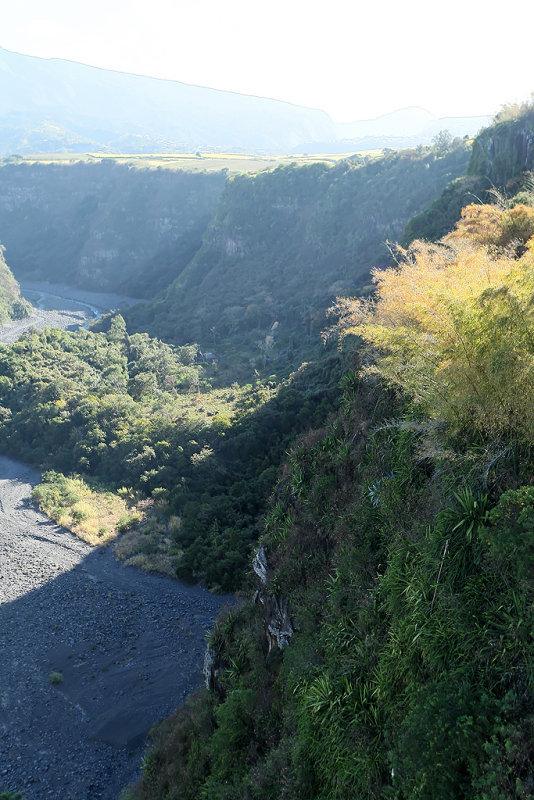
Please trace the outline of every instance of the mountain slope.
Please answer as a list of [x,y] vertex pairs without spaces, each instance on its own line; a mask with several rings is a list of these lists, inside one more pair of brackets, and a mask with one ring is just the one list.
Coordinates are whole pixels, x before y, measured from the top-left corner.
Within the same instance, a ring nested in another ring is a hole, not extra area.
[[403,147],[429,143],[435,133],[449,126],[454,136],[473,135],[489,118],[438,120],[421,108],[402,109],[375,119],[336,125],[325,112],[275,100],[97,68],[59,59],[45,59],[19,54],[0,48],[0,92],[3,102],[0,118],[0,155],[35,153],[108,151],[115,152],[193,152],[200,150],[283,153],[292,152],[335,152],[337,141],[343,140],[344,153],[358,150],[357,142],[368,137],[367,148],[385,147],[384,137],[392,137]]
[[85,152],[101,148],[123,152],[168,152],[215,148],[224,150],[247,149],[286,152],[300,142],[315,139],[333,138],[334,124],[324,112],[278,101],[199,87],[177,82],[105,70],[59,59],[43,59],[11,52],[0,48],[0,94],[4,100],[0,123],[0,153],[27,152]]
[[150,297],[167,286],[200,247],[203,233],[214,212],[225,183],[225,173],[191,173],[167,170],[132,169],[109,161],[65,165],[25,164],[5,164],[0,167],[0,226],[13,270],[20,279],[56,282],[98,291],[118,292],[135,297]]

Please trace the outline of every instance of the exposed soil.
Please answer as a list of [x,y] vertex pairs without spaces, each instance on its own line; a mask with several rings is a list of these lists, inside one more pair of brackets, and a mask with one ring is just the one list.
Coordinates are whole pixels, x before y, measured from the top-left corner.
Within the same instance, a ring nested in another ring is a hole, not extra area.
[[[161,576],[149,575],[118,565],[109,549],[92,548],[39,513],[30,502],[31,486],[40,479],[37,471],[6,458],[0,458],[0,790],[23,791],[26,800],[116,800],[121,789],[136,776],[146,734],[152,724],[170,714],[200,682],[206,633],[221,607],[230,600]],[[52,672],[60,673],[62,681],[54,684],[50,678]]]

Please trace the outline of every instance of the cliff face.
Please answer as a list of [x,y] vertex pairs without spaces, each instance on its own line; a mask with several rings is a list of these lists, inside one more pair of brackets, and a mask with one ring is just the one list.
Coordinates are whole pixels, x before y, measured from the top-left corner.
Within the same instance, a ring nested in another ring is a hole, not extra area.
[[517,119],[503,122],[486,129],[475,140],[468,169],[468,175],[484,176],[496,186],[503,186],[519,178],[521,174],[534,168],[534,109],[523,114]]
[[225,174],[198,174],[160,170],[138,170],[111,163],[98,162],[94,164],[76,164],[67,166],[30,164],[6,165],[0,168],[0,229],[11,266],[18,278],[60,282],[89,289],[113,291],[140,297],[151,296],[172,281],[199,248],[205,227],[213,214],[225,181]]
[[459,218],[463,207],[474,202],[495,202],[492,190],[496,189],[510,196],[520,189],[526,173],[534,170],[534,109],[522,113],[520,117],[493,125],[485,129],[475,138],[466,174],[449,184],[438,198],[422,213],[414,217],[407,225],[403,237],[403,244],[407,245],[415,239],[438,240],[452,229]]
[[274,335],[275,341],[293,334],[315,336],[324,324],[324,311],[338,294],[352,294],[368,281],[370,267],[390,263],[386,241],[398,239],[408,219],[431,202],[451,179],[463,173],[470,153],[463,145],[448,153],[424,150],[388,155],[375,159],[350,159],[331,167],[323,163],[303,167],[289,166],[251,176],[241,175],[229,180],[215,215],[204,236],[202,247],[187,267],[155,302],[132,312],[128,318],[135,327],[178,342],[188,341],[211,342],[213,337]]

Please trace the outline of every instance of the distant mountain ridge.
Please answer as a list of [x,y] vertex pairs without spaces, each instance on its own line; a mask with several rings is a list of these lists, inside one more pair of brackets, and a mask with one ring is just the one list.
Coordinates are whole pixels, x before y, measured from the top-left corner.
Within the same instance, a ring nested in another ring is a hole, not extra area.
[[373,120],[337,124],[323,111],[276,100],[201,87],[178,82],[102,69],[61,59],[45,59],[16,53],[0,48],[0,156],[16,153],[108,151],[113,152],[187,152],[199,150],[282,153],[303,151],[318,152],[317,145],[332,151],[338,149],[335,143],[343,142],[348,151],[357,149],[357,141],[370,136],[369,147],[384,147],[381,137],[410,137],[405,146],[429,142],[434,134],[446,127],[455,135],[473,134],[490,121],[489,117],[461,118],[452,125],[449,120],[438,120],[423,109],[402,109]]

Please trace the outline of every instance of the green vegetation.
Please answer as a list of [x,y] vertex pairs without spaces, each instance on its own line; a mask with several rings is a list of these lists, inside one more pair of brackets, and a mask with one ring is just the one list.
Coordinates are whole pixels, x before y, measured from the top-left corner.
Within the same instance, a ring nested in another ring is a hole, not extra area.
[[[83,483],[65,492],[79,499],[69,504],[64,496],[66,481],[79,479],[103,492],[123,489],[153,502],[154,518],[140,534],[131,533],[120,546],[121,557],[223,590],[238,587],[260,530],[259,520],[273,487],[280,462],[294,437],[311,426],[322,425],[335,405],[339,359],[331,353],[308,365],[303,360],[320,355],[319,331],[324,324],[324,310],[335,295],[353,286],[353,261],[360,258],[359,280],[382,247],[387,262],[384,239],[401,231],[404,218],[433,198],[449,179],[463,169],[469,150],[460,142],[450,149],[436,148],[337,163],[282,167],[256,176],[238,176],[229,182],[200,250],[163,298],[141,307],[127,319],[129,327],[145,328],[149,316],[154,333],[176,341],[201,340],[218,351],[203,358],[197,345],[185,344],[176,350],[141,333],[128,334],[122,317],[108,316],[91,331],[30,333],[14,346],[0,350],[0,445],[8,452],[57,474],[38,490],[39,500],[50,514],[95,543],[112,537],[117,523],[101,521],[106,498],[86,497]],[[93,236],[100,249],[112,241],[100,236],[104,228],[120,238],[127,236],[120,220],[128,219],[145,236],[139,216],[148,203],[148,225],[163,198],[185,207],[197,197],[196,221],[181,220],[198,234],[206,222],[204,214],[219,193],[223,177],[127,168],[106,162],[65,166],[21,163],[3,166],[0,174],[15,199],[32,187],[29,218],[34,233],[26,236],[18,208],[17,229],[33,277],[61,278],[45,259],[34,259],[32,241],[56,264],[69,264]],[[108,265],[110,288],[152,292],[180,268],[180,244],[173,243],[173,257],[157,254],[157,275],[143,267]],[[63,241],[61,260],[53,243],[43,249],[43,226],[50,232],[66,230],[50,220],[50,214],[67,216],[73,240]],[[81,186],[79,203],[63,206],[74,184]],[[102,267],[88,272],[100,281]],[[169,530],[168,517],[180,521]],[[45,187],[51,199],[41,203]],[[82,267],[87,280],[88,261]]]
[[136,504],[129,491],[124,489],[115,494],[97,487],[91,488],[86,481],[78,477],[67,477],[51,469],[42,476],[42,482],[32,491],[32,498],[39,508],[59,524],[71,530],[85,541],[93,545],[105,545],[116,538],[118,534],[138,524],[144,514],[146,503]]
[[59,153],[12,156],[3,159],[4,164],[48,164],[71,165],[80,163],[111,162],[118,164],[124,164],[137,169],[167,169],[191,172],[218,172],[225,170],[232,174],[237,173],[257,173],[264,170],[270,170],[284,164],[295,164],[300,166],[318,162],[335,163],[345,158],[350,157],[351,153],[338,153],[315,155],[300,154],[296,155],[250,155],[238,153],[200,152],[194,153],[141,153],[137,154],[125,153],[87,153],[83,154]]
[[501,117],[497,116],[497,124],[483,131],[475,140],[468,170],[469,175],[483,175],[494,186],[516,186],[523,173],[534,169],[534,155],[532,151],[532,145],[534,141],[533,127],[534,119],[534,104],[525,104],[514,113],[509,107],[508,113],[505,108]]
[[195,173],[181,170],[134,168],[111,159],[100,159],[92,163],[50,163],[4,162],[0,167],[0,232],[7,250],[10,265],[19,279],[64,283],[90,290],[115,292],[134,297],[151,297],[156,291],[164,289],[185,266],[199,248],[205,228],[214,212],[225,182],[225,172]]
[[31,307],[29,303],[21,297],[19,286],[12,273],[6,263],[4,257],[5,248],[0,244],[0,324],[7,322],[10,319],[19,319],[28,316]]
[[[13,346],[0,348],[0,445],[4,451],[49,469],[35,495],[51,512],[69,508],[73,528],[88,520],[87,498],[110,489],[130,504],[142,498],[148,513],[136,527],[125,516],[116,552],[126,562],[225,590],[242,586],[244,602],[220,618],[209,640],[210,684],[154,732],[140,781],[123,795],[131,800],[347,800],[533,800],[534,614],[533,280],[534,216],[531,189],[516,156],[479,165],[461,180],[470,151],[464,142],[447,149],[442,142],[433,148],[336,163],[293,166],[229,179],[198,250],[159,296],[123,316],[110,314],[89,331],[28,333]],[[434,244],[418,239],[408,248],[388,251],[383,242],[400,236],[409,216],[436,201],[436,205],[405,228],[409,240],[418,229],[448,236]],[[327,306],[343,294],[334,307],[337,319],[321,353],[318,339]],[[517,119],[498,123],[480,142],[507,138]],[[497,164],[500,184],[489,188],[488,170]],[[181,347],[150,338],[144,327]],[[373,261],[377,267],[370,284],[366,273]]]
[[[119,502],[102,491],[127,489],[125,497],[153,499],[156,513],[178,516],[182,523],[169,533],[175,569],[183,579],[207,581],[211,587],[236,588],[248,563],[249,552],[258,535],[257,520],[274,485],[277,468],[292,438],[310,425],[320,424],[334,407],[337,358],[334,354],[317,366],[304,366],[280,383],[274,375],[243,386],[211,388],[210,379],[217,367],[199,363],[197,346],[175,348],[141,334],[128,335],[122,317],[113,317],[107,332],[49,330],[28,333],[12,346],[0,347],[0,445],[4,452],[61,474],[47,475],[35,498],[57,518],[96,543],[112,536]],[[92,490],[96,478],[101,487],[99,500],[83,484],[64,476],[72,473],[86,479]],[[101,538],[101,528],[110,528]]]
[[436,241],[451,231],[460,217],[462,208],[471,203],[494,203],[497,195],[512,197],[526,188],[527,194],[531,193],[531,173],[534,168],[534,106],[528,104],[505,106],[495,119],[496,124],[485,129],[474,139],[470,158],[465,175],[457,178],[451,182],[431,205],[411,220],[406,227],[402,239],[402,244],[406,246],[416,239]]
[[[350,797],[402,800],[495,800],[533,797],[534,665],[533,610],[534,456],[532,424],[532,252],[534,211],[520,203],[511,209],[471,205],[446,241],[435,246],[417,242],[393,270],[376,272],[377,292],[373,300],[342,302],[338,327],[349,360],[340,410],[324,429],[304,435],[292,449],[271,501],[260,542],[267,556],[267,579],[256,597],[220,619],[210,639],[212,683],[154,732],[140,782],[128,791],[129,800],[229,800],[240,796],[258,800],[345,800]],[[289,608],[294,632],[284,650],[272,645],[279,609]],[[250,595],[260,582],[250,573]]]
[[355,157],[332,166],[322,162],[307,166],[289,165],[255,175],[239,175],[229,179],[212,222],[204,234],[202,247],[169,287],[150,302],[130,310],[126,315],[128,326],[180,344],[191,341],[223,353],[226,360],[231,359],[236,372],[238,358],[263,360],[264,353],[274,358],[316,342],[324,323],[324,312],[338,294],[352,294],[367,282],[370,266],[389,263],[390,257],[385,241],[398,239],[408,220],[435,199],[450,180],[465,172],[470,149],[462,142],[455,142],[451,149],[425,148],[373,158]]

